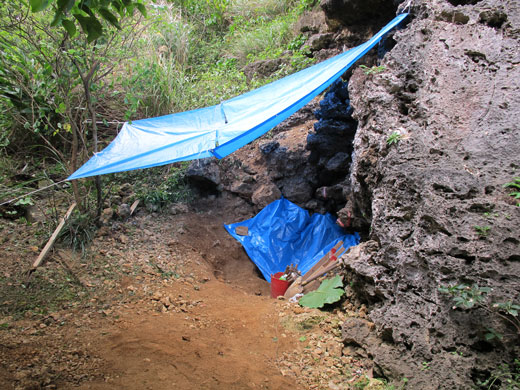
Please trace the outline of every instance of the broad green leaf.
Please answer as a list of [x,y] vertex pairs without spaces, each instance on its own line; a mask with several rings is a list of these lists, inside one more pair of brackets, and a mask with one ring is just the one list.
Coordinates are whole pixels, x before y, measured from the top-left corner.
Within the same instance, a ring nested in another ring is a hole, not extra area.
[[99,11],[99,12],[103,18],[109,22],[112,25],[118,29],[121,29],[117,17],[112,14],[108,9],[104,8],[100,8]]
[[77,19],[81,26],[83,31],[87,34],[87,39],[89,43],[95,40],[103,35],[103,29],[101,24],[96,18],[92,16],[86,17],[82,15],[78,14],[74,14],[74,17]]
[[71,10],[75,3],[75,0],[57,0],[58,10],[62,11],[64,13],[68,12]]
[[30,0],[30,4],[32,12],[38,12],[42,11],[46,8],[47,8],[49,4],[49,0]]
[[50,25],[52,26],[50,27],[54,27],[60,24],[61,20],[62,20],[63,14],[60,10],[56,11],[54,18]]
[[311,308],[320,308],[327,304],[337,302],[345,292],[343,288],[343,283],[340,276],[336,275],[334,278],[325,280],[323,281],[318,289],[303,296],[299,301],[300,305]]
[[141,3],[136,3],[136,7],[140,12],[142,15],[146,17],[147,15],[147,13],[145,5]]
[[68,33],[70,37],[74,37],[76,35],[77,31],[75,24],[73,21],[67,19],[63,19],[65,20],[62,20],[62,24],[65,29]]
[[62,102],[61,102],[58,107],[57,107],[55,111],[59,114],[63,114],[66,110],[66,105]]

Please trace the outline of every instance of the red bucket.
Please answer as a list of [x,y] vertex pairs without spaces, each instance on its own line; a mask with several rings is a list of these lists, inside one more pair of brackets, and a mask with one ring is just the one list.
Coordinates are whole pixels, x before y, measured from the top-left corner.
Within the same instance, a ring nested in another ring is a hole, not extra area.
[[278,272],[273,275],[271,275],[271,296],[272,298],[276,298],[279,296],[283,296],[288,288],[290,284],[288,281],[278,279],[285,273],[281,272]]

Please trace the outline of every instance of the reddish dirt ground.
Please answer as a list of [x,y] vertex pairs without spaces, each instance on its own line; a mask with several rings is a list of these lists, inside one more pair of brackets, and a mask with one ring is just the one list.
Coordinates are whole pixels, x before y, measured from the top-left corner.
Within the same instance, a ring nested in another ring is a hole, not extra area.
[[[253,216],[253,211],[242,200],[217,198],[201,201],[180,213],[151,214],[142,209],[125,221],[113,221],[98,231],[85,258],[58,247],[36,274],[30,285],[24,285],[23,272],[38,254],[34,244],[43,245],[35,234],[38,225],[29,226],[14,222],[4,223],[2,230],[9,232],[1,249],[3,273],[0,279],[2,311],[0,317],[0,389],[226,389],[349,388],[346,381],[362,374],[362,364],[342,354],[339,313],[307,309],[269,297],[270,288],[239,244],[224,230],[223,225]],[[26,308],[38,294],[48,294],[50,290],[62,294]]]

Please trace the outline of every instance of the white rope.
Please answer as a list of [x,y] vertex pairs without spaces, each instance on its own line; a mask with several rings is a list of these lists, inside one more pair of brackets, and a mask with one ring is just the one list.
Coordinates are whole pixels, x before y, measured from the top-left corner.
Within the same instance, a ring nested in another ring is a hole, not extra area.
[[33,194],[47,189],[68,181],[67,179],[66,179],[59,182],[54,183],[45,187],[35,190],[17,197],[2,203],[0,205],[1,206],[11,203],[15,201],[23,198]]

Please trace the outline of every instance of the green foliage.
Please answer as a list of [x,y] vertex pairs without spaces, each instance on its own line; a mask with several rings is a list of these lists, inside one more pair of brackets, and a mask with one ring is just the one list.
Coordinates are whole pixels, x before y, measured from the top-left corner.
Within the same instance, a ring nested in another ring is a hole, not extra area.
[[489,232],[491,228],[490,226],[483,226],[475,225],[474,228],[478,235],[482,237],[487,237]]
[[[513,190],[509,195],[515,199],[520,199],[520,177],[514,177],[512,181],[504,184],[503,187],[506,188],[512,188]],[[516,205],[520,207],[520,202],[519,201]]]
[[387,139],[387,145],[390,146],[393,144],[397,144],[402,138],[403,140],[403,135],[397,131],[393,131]]
[[[441,286],[438,288],[440,292],[451,296],[455,304],[452,309],[460,308],[467,309],[481,308],[490,314],[494,315],[513,326],[516,330],[517,336],[520,336],[520,321],[518,317],[520,306],[511,301],[501,302],[497,302],[489,305],[487,301],[487,295],[491,292],[491,288],[487,287],[481,287],[476,284],[471,286],[464,284],[450,286]],[[485,335],[486,340],[502,339],[503,335],[499,333],[493,328],[488,328],[488,331]]]
[[479,386],[483,387],[490,390],[498,386],[502,389],[507,390],[518,390],[520,387],[520,359],[516,358],[511,365],[507,364],[501,364],[497,369],[493,371],[489,378],[485,381],[479,383]]
[[145,206],[151,211],[160,211],[165,207],[172,203],[187,203],[194,197],[187,182],[185,174],[189,164],[185,163],[176,168],[172,166],[169,171],[159,177],[161,183],[155,184],[153,182],[143,183],[137,189],[137,198],[144,202]]
[[82,255],[86,255],[88,247],[93,238],[97,228],[91,216],[87,214],[82,214],[77,211],[73,213],[60,233],[58,238],[69,247],[76,251],[80,251]]
[[35,13],[44,11],[52,4],[53,19],[50,26],[62,26],[64,30],[72,37],[76,36],[78,30],[76,24],[87,36],[88,42],[92,42],[106,35],[106,31],[107,25],[121,30],[121,19],[128,17],[133,15],[135,10],[146,16],[146,8],[143,0],[90,0],[86,1],[82,0],[30,0],[31,11]]
[[481,304],[485,301],[487,293],[491,292],[491,288],[487,287],[481,287],[475,284],[471,286],[464,284],[460,284],[449,287],[450,286],[443,286],[439,287],[439,291],[445,294],[451,295],[455,304],[455,307],[460,307],[465,309],[469,309],[474,307],[479,304]]
[[[313,61],[309,56],[308,48],[304,46],[305,36],[295,34],[293,26],[298,14],[298,2],[290,1],[258,0],[253,2],[237,1],[219,3],[211,1],[191,0],[173,0],[170,5],[159,7],[149,13],[149,27],[136,46],[135,54],[118,75],[115,85],[122,87],[114,92],[114,99],[119,99],[125,108],[125,119],[156,116],[212,105],[245,92],[308,66]],[[277,72],[264,79],[258,78],[248,81],[241,68],[248,63],[261,59],[278,58],[282,56],[286,60]]]
[[509,302],[498,302],[493,304],[493,307],[501,310],[514,317],[518,317],[518,316],[520,309],[520,305],[513,304],[511,301],[507,301]]
[[13,204],[16,206],[29,206],[34,205],[34,203],[31,197],[29,196],[20,199]]
[[341,277],[338,275],[331,279],[327,279],[322,282],[319,288],[315,291],[310,292],[302,297],[299,302],[302,306],[313,308],[320,308],[327,304],[333,303],[338,301],[345,292],[343,288],[343,283]]
[[360,67],[366,75],[372,75],[380,73],[386,70],[386,68],[384,65],[378,66],[367,67],[366,65],[360,65]]

